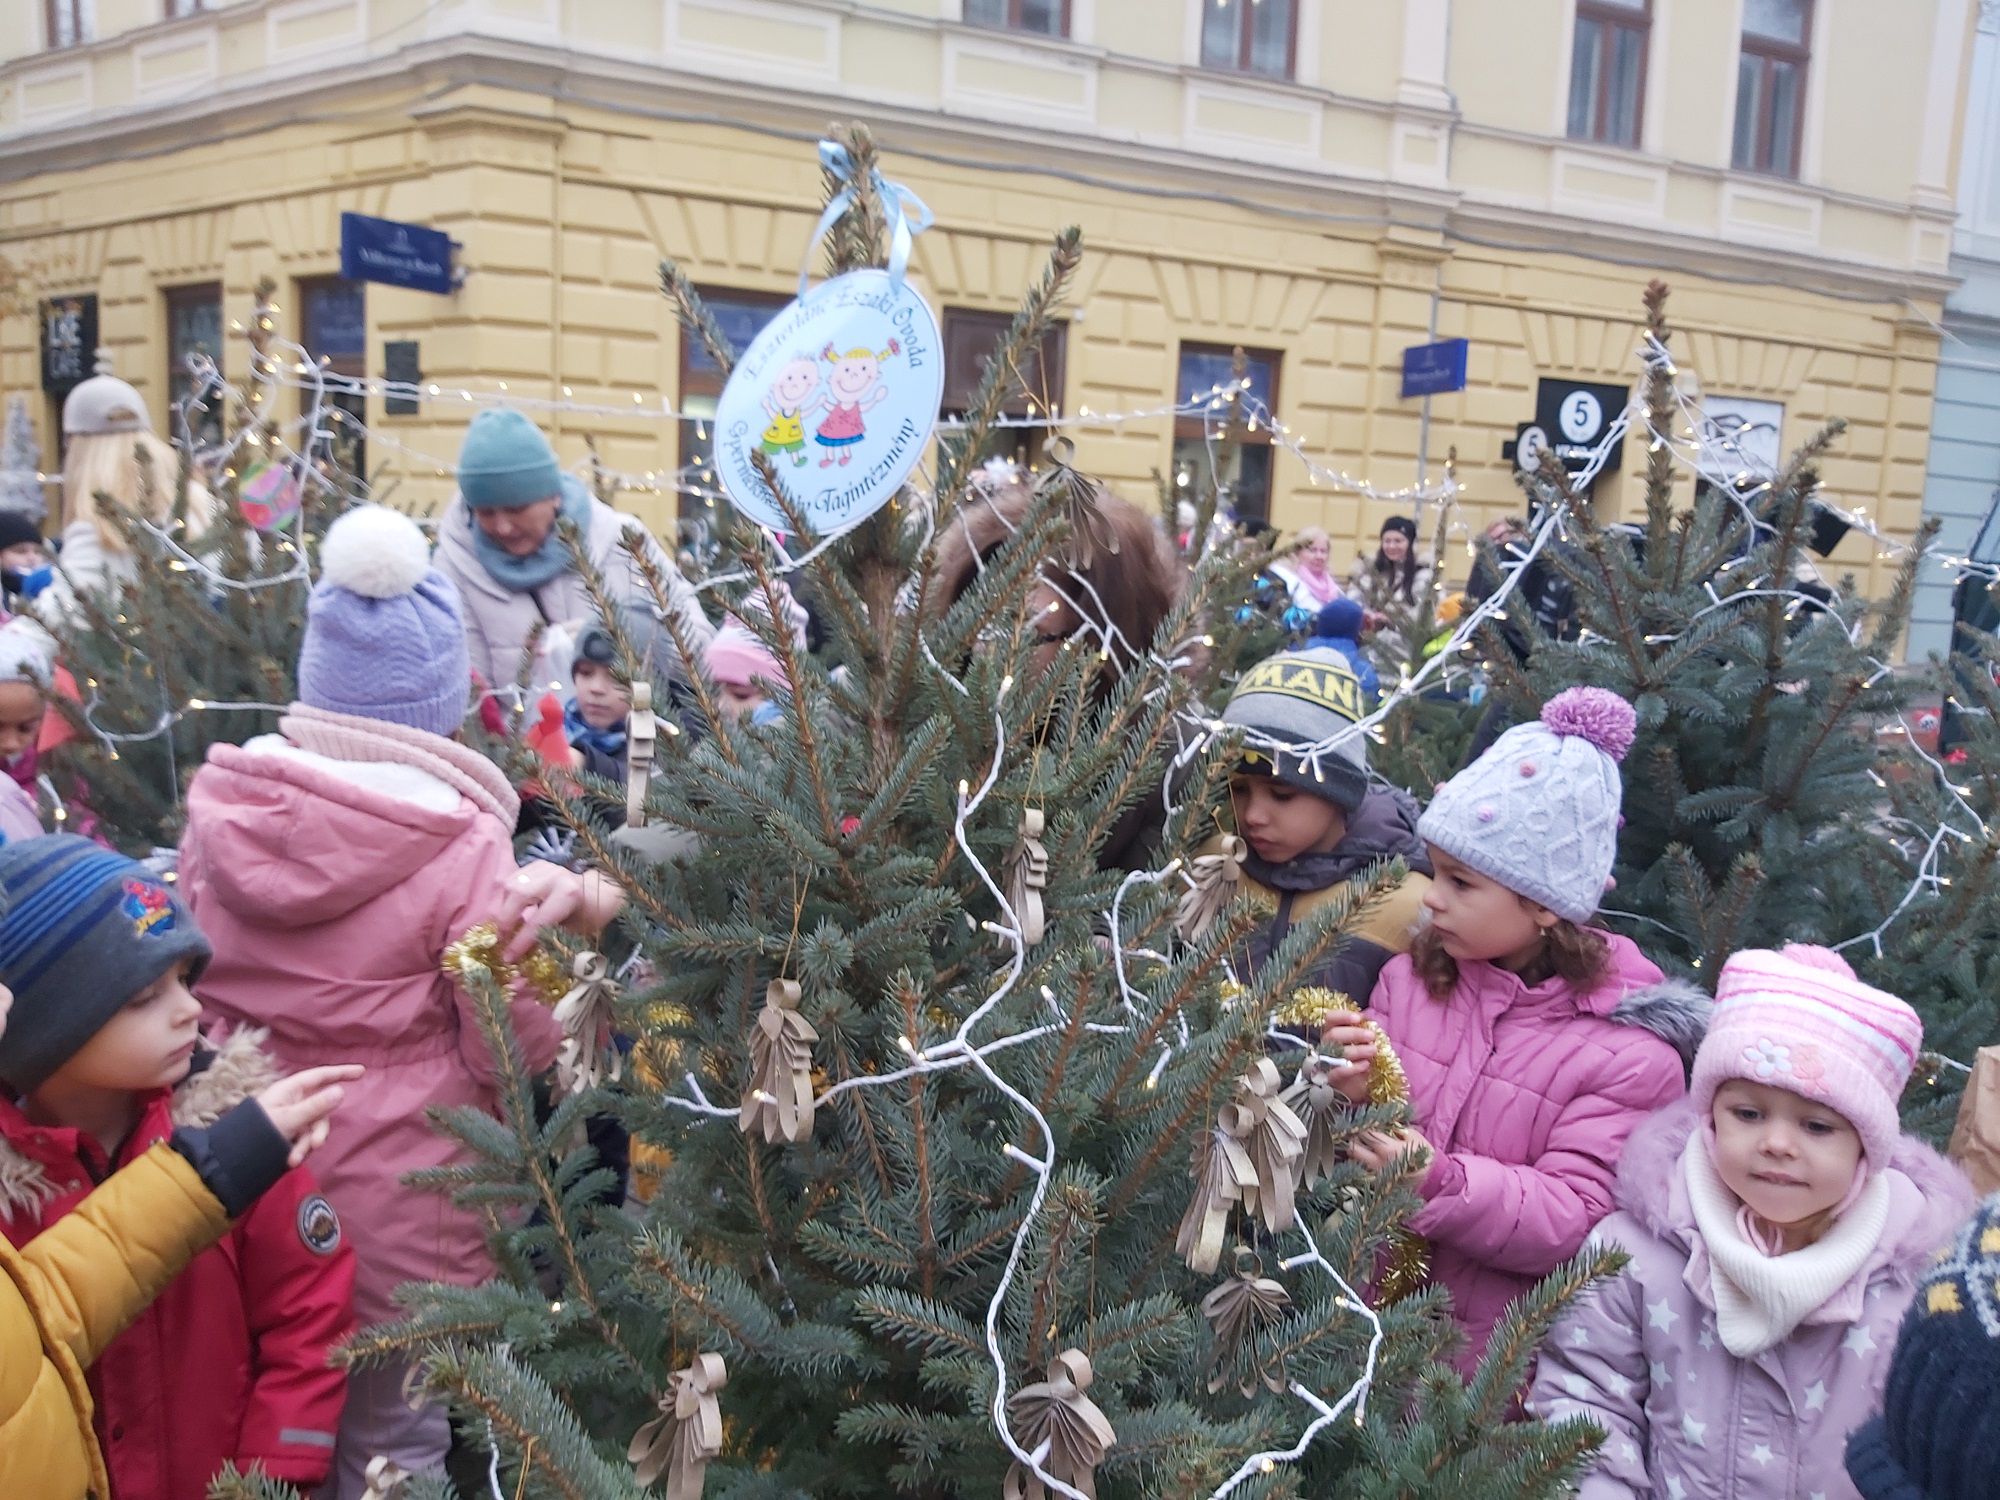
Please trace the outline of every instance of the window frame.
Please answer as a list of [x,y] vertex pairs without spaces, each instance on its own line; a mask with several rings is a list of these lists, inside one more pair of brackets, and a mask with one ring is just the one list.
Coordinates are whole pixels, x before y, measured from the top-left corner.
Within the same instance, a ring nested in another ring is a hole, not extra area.
[[[1737,161],[1734,152],[1735,121],[1732,117],[1731,169],[1797,181],[1803,159],[1814,24],[1817,18],[1816,0],[1799,0],[1803,7],[1800,42],[1794,43],[1741,31],[1739,37],[1738,97],[1735,110],[1741,113],[1741,58],[1755,58],[1758,65],[1757,116],[1752,128],[1751,163]],[[1793,111],[1790,163],[1756,165],[1757,159],[1768,155],[1775,118],[1773,112],[1774,89],[1770,86],[1776,64],[1791,63],[1797,67],[1799,81]]]
[[[92,17],[86,0],[43,0],[43,15],[45,30],[45,50],[63,50],[88,44],[93,39],[90,35]],[[68,41],[58,41],[58,17],[66,14],[71,21],[74,34]]]
[[[666,477],[675,485],[674,510],[677,525],[685,526],[696,521],[712,521],[725,503],[719,481],[707,481],[713,493],[705,496],[694,491],[695,480],[690,473],[699,463],[713,476],[713,413],[706,416],[683,416],[675,425],[675,467]],[[691,397],[718,401],[727,379],[720,371],[694,367],[693,360],[704,351],[698,335],[682,327],[676,366],[675,409],[686,414]],[[762,308],[774,318],[792,299],[787,293],[708,284],[694,289],[706,307],[735,306]],[[706,452],[694,451],[705,444]]]
[[[292,286],[296,309],[297,342],[310,358],[324,361],[324,368],[331,373],[364,380],[369,378],[368,282],[351,280],[334,272],[295,277]],[[308,321],[309,294],[316,288],[350,284],[360,289],[362,336],[360,354],[347,353],[333,354],[313,348]],[[367,475],[368,398],[365,394],[339,392],[326,395],[327,403],[346,413],[359,426],[351,431],[357,472],[352,477],[365,487]]]
[[[1190,353],[1232,360],[1239,347],[1249,363],[1267,362],[1270,371],[1269,394],[1265,404],[1273,419],[1280,407],[1285,351],[1277,348],[1259,347],[1235,343],[1221,344],[1183,338],[1176,346],[1174,400],[1181,403],[1183,360]],[[1206,442],[1209,416],[1204,413],[1180,413],[1174,418],[1169,451],[1170,464],[1174,458],[1174,449],[1184,442]],[[1274,447],[1275,439],[1271,421],[1263,421],[1253,430],[1245,429],[1237,434],[1240,447]],[[1276,488],[1268,473],[1260,519],[1268,522]],[[1239,498],[1233,491],[1240,482],[1240,474],[1232,483],[1231,502]],[[1177,485],[1175,499],[1182,498]]]
[[[1066,392],[1068,321],[1056,320],[1047,327],[1036,355],[1035,376],[1043,389],[1030,390],[1025,381],[1017,382],[1003,397],[997,414],[1004,418],[1029,419],[1031,424],[996,430],[998,434],[1018,434],[1016,459],[1032,472],[1044,461],[1041,450],[1048,434],[1056,425]],[[939,421],[960,418],[977,387],[977,374],[968,389],[957,389],[953,380],[952,355],[965,330],[991,335],[981,343],[988,353],[1004,337],[1014,318],[1013,312],[963,306],[946,306],[939,311],[940,346],[946,372],[940,396]],[[978,368],[983,369],[987,353],[982,353]],[[989,435],[989,447],[997,436]]]
[[[1591,104],[1591,117],[1587,133],[1580,135],[1570,130],[1567,139],[1619,149],[1641,150],[1645,134],[1646,87],[1650,70],[1650,46],[1655,15],[1654,0],[1639,0],[1637,6],[1617,0],[1577,0],[1572,28],[1571,81],[1573,94],[1575,69],[1580,62],[1575,33],[1584,21],[1594,21],[1608,32],[1627,29],[1640,35],[1639,63],[1634,87],[1635,103],[1632,141],[1612,140],[1607,131],[1613,84],[1610,66],[1601,70]],[[1613,50],[1607,43],[1604,60],[1609,64]]]
[[[1201,0],[1196,38],[1198,64],[1205,70],[1247,77],[1286,82],[1296,82],[1300,13],[1299,0],[1264,0],[1264,3],[1283,3],[1287,8],[1288,28],[1285,65],[1282,73],[1274,73],[1251,67],[1250,61],[1253,45],[1253,20],[1256,0]],[[1238,8],[1237,43],[1235,61],[1228,65],[1209,63],[1201,39],[1206,35],[1208,18],[1212,9],[1225,9],[1233,5]]]
[[164,18],[168,20],[185,19],[202,13],[205,8],[206,0],[164,0]]
[[1074,0],[1057,0],[1060,10],[1057,31],[1043,31],[1024,26],[1021,20],[1021,13],[1026,0],[1000,0],[1005,12],[1005,18],[998,22],[973,19],[969,13],[969,4],[961,6],[961,19],[963,24],[986,31],[1012,33],[1055,40],[1070,40],[1072,31]]
[[[210,352],[220,370],[223,353],[225,288],[220,280],[168,286],[160,289],[166,322],[166,356],[165,387],[169,409],[183,397],[183,383],[187,394],[193,394],[193,377],[177,364],[176,333],[176,314],[180,309],[196,304],[212,305],[216,312],[217,347]],[[226,424],[219,397],[212,399],[212,418],[219,432]]]

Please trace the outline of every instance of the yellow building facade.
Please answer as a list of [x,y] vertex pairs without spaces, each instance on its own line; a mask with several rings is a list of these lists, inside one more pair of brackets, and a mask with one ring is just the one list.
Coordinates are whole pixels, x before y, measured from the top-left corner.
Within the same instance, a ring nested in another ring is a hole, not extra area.
[[[1471,524],[1521,508],[1502,449],[1535,414],[1544,380],[1630,387],[1638,373],[1639,291],[1657,273],[1673,285],[1678,358],[1706,396],[1772,416],[1788,449],[1833,415],[1851,424],[1824,473],[1834,498],[1899,537],[1919,522],[1973,7],[1967,0],[1008,0],[209,0],[14,0],[31,24],[0,31],[0,253],[27,271],[35,299],[0,322],[0,393],[29,393],[47,456],[57,443],[42,304],[93,296],[98,340],[161,413],[177,389],[170,364],[248,314],[257,278],[277,277],[280,331],[364,380],[415,372],[423,400],[356,402],[371,471],[396,504],[434,506],[475,398],[530,399],[567,461],[591,439],[610,468],[664,485],[621,501],[663,529],[699,499],[672,493],[672,475],[697,472],[704,429],[671,413],[704,411],[715,387],[659,291],[659,260],[674,258],[745,327],[794,290],[821,193],[814,144],[830,119],[865,120],[883,143],[886,168],[936,212],[911,265],[965,363],[1038,272],[1055,229],[1079,224],[1086,255],[1062,329],[1029,379],[1037,404],[1068,416],[1081,463],[1144,501],[1201,450],[1165,409],[1234,345],[1251,351],[1289,436],[1318,461],[1390,488],[1437,476],[1455,446]],[[431,226],[456,239],[463,286],[447,295],[337,281],[342,211]],[[1241,483],[1281,528],[1326,525],[1340,554],[1361,547],[1402,503],[1340,493],[1283,446],[1256,454]],[[1421,402],[1398,393],[1406,347],[1461,336],[1469,342],[1466,388]],[[1629,512],[1637,497],[1638,446],[1596,489],[1601,514]],[[1833,558],[1864,573],[1888,566],[1858,533]],[[222,337],[224,369],[243,379],[248,347]]]

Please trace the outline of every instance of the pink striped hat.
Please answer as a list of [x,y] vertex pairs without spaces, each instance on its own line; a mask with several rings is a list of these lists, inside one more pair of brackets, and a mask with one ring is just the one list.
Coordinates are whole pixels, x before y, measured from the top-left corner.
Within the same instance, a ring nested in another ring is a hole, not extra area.
[[1718,1086],[1733,1078],[1783,1088],[1836,1110],[1858,1130],[1872,1170],[1887,1167],[1900,1137],[1899,1100],[1922,1045],[1922,1022],[1903,1000],[1861,982],[1840,955],[1822,947],[1790,944],[1781,951],[1747,950],[1732,956],[1722,968],[1712,1022],[1696,1057],[1690,1094],[1702,1117],[1709,1115]]

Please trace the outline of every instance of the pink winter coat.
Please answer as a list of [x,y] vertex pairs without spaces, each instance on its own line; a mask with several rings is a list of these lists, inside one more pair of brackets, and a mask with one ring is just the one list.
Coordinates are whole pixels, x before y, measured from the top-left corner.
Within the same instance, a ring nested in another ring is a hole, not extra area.
[[1626,1138],[1648,1114],[1686,1093],[1683,1055],[1691,1056],[1705,1022],[1707,998],[1685,986],[1669,985],[1629,940],[1612,934],[1613,979],[1594,992],[1580,993],[1558,978],[1530,987],[1513,973],[1487,963],[1461,963],[1459,982],[1446,1000],[1434,999],[1403,955],[1384,968],[1368,1009],[1392,1042],[1410,1081],[1413,1121],[1437,1154],[1418,1188],[1424,1204],[1409,1225],[1431,1244],[1431,1279],[1451,1292],[1454,1312],[1469,1341],[1456,1363],[1470,1375],[1507,1303],[1579,1251],[1594,1226],[1612,1210],[1615,1173]]
[[[210,1013],[225,1022],[269,1028],[269,1048],[290,1068],[337,1062],[363,1062],[369,1071],[352,1084],[312,1165],[350,1236],[357,1260],[356,1313],[364,1325],[398,1316],[390,1294],[401,1283],[425,1279],[477,1285],[492,1274],[480,1218],[454,1207],[445,1195],[403,1184],[405,1173],[468,1161],[471,1154],[426,1119],[427,1109],[452,1106],[497,1107],[489,1055],[468,998],[440,970],[441,950],[491,913],[515,865],[503,821],[415,765],[341,761],[267,736],[241,748],[218,744],[190,786],[180,888],[216,950],[198,989]],[[551,1064],[560,1036],[548,1008],[525,1000],[512,1007],[515,1028],[531,1070]]]
[[1693,1106],[1683,1103],[1642,1125],[1628,1145],[1618,1182],[1619,1211],[1602,1224],[1598,1235],[1630,1253],[1626,1270],[1582,1298],[1560,1320],[1542,1354],[1529,1405],[1541,1417],[1585,1416],[1609,1433],[1596,1467],[1583,1481],[1579,1500],[1858,1500],[1843,1463],[1847,1439],[1878,1407],[1900,1322],[1922,1272],[1972,1210],[1972,1194],[1961,1173],[1927,1147],[1905,1136],[1893,1157],[1885,1235],[1861,1270],[1780,1344],[1747,1360],[1730,1355],[1717,1336],[1709,1263],[1699,1241],[1680,1157],[1698,1122]]

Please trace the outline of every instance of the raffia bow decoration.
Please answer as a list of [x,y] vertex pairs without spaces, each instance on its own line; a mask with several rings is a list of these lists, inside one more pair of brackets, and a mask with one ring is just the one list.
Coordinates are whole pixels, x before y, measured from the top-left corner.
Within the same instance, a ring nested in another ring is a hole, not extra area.
[[752,1078],[739,1112],[739,1129],[747,1134],[760,1129],[767,1143],[804,1141],[812,1135],[814,1115],[814,1092],[811,1047],[819,1039],[815,1028],[798,1010],[802,990],[796,980],[776,979],[768,985],[765,1005],[758,1018],[752,1038]]
[[575,982],[555,1006],[554,1016],[564,1035],[557,1057],[557,1079],[560,1090],[569,1095],[598,1085],[607,1079],[616,1082],[622,1075],[622,1056],[611,1040],[619,989],[602,954],[589,951],[578,954],[571,969]]
[[1220,1126],[1208,1133],[1197,1147],[1192,1165],[1194,1193],[1177,1232],[1175,1250],[1195,1272],[1209,1275],[1218,1268],[1230,1214],[1256,1186],[1256,1169],[1242,1143]]
[[1308,1131],[1281,1098],[1282,1078],[1273,1061],[1260,1058],[1238,1083],[1236,1101],[1222,1110],[1220,1124],[1224,1130],[1242,1141],[1253,1165],[1256,1181],[1243,1197],[1244,1211],[1259,1215],[1269,1233],[1283,1232],[1295,1222],[1300,1163],[1303,1158]]
[[636,679],[631,685],[632,701],[627,723],[626,826],[634,829],[646,826],[645,798],[655,754],[657,735],[657,717],[653,708],[651,683]]
[[1045,818],[1042,809],[1030,808],[1023,811],[1019,841],[1009,856],[1005,869],[1007,897],[1018,921],[1024,944],[1031,946],[1039,943],[1046,934],[1046,922],[1043,894],[1047,887],[1049,871],[1049,856],[1041,841],[1045,828]]
[[1302,1186],[1310,1188],[1328,1176],[1343,1157],[1340,1137],[1348,1112],[1348,1103],[1333,1081],[1344,1067],[1343,1061],[1315,1052],[1308,1055],[1290,1088],[1281,1097],[1307,1129],[1300,1169]]
[[387,1457],[378,1455],[370,1459],[364,1471],[365,1489],[360,1500],[399,1500],[406,1490],[411,1475]]
[[1069,438],[1058,435],[1048,440],[1043,451],[1050,465],[1042,484],[1060,494],[1070,531],[1070,566],[1078,571],[1091,568],[1100,552],[1114,556],[1119,553],[1119,536],[1100,505],[1098,485],[1073,467],[1074,445]]
[[555,1005],[567,994],[571,982],[560,961],[541,947],[534,948],[518,963],[505,962],[497,929],[491,922],[472,926],[443,950],[440,967],[450,977],[463,983],[483,971],[504,989],[524,985],[546,1004]]
[[1176,931],[1183,940],[1198,943],[1235,899],[1241,887],[1243,862],[1249,851],[1241,837],[1229,835],[1223,838],[1217,852],[1197,856],[1192,862],[1189,875],[1190,886],[1178,903],[1175,922]]
[[699,1500],[703,1487],[706,1465],[721,1454],[724,1429],[717,1394],[728,1382],[723,1356],[706,1352],[672,1377],[669,1392],[659,1402],[660,1415],[638,1429],[628,1450],[628,1461],[635,1466],[638,1484],[650,1487],[663,1473],[667,1476],[666,1500]]
[[1293,1303],[1286,1288],[1276,1280],[1263,1276],[1261,1262],[1254,1252],[1241,1249],[1231,1278],[1207,1293],[1200,1307],[1217,1340],[1216,1362],[1206,1388],[1214,1394],[1230,1383],[1230,1370],[1242,1370],[1236,1387],[1245,1398],[1252,1395],[1259,1380],[1270,1391],[1281,1394],[1288,1385],[1282,1354],[1277,1348],[1260,1349],[1262,1337],[1276,1326]]
[[[1049,1362],[1046,1381],[1026,1386],[1008,1400],[1009,1411],[1015,1420],[1018,1439],[1047,1474],[1093,1500],[1096,1495],[1094,1471],[1118,1439],[1107,1417],[1086,1394],[1094,1379],[1091,1363],[1083,1351],[1071,1348]],[[1053,1493],[1038,1474],[1017,1461],[1010,1468],[1003,1484],[1003,1500],[1052,1500]]]

